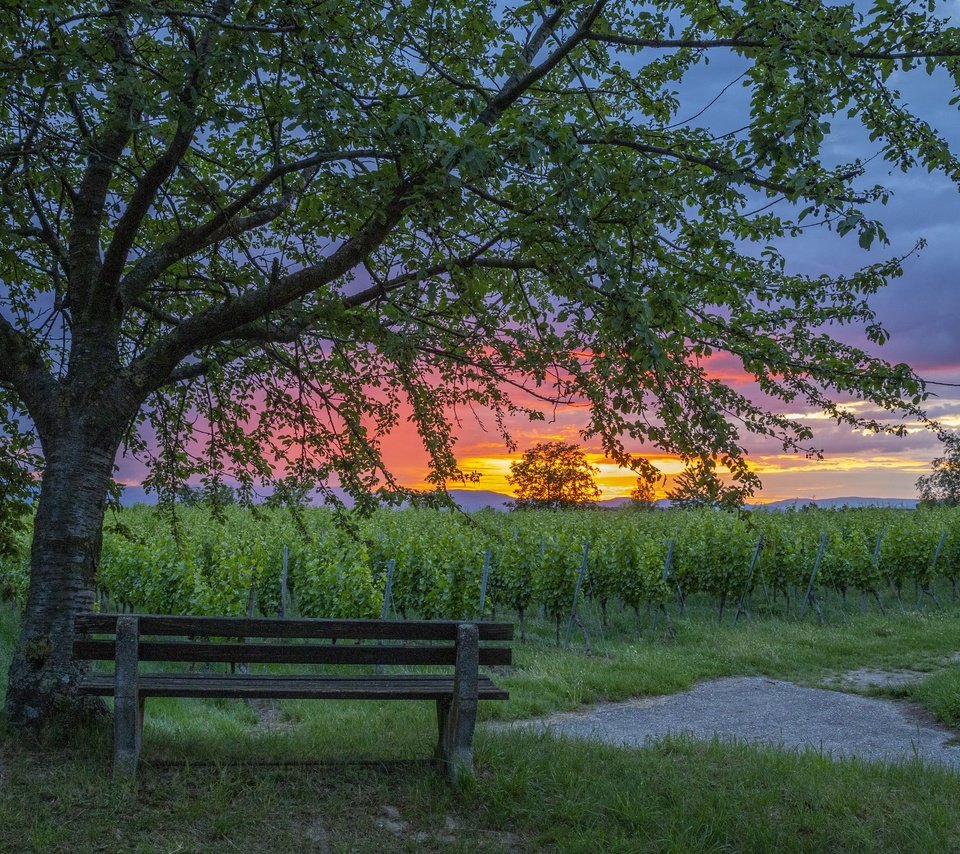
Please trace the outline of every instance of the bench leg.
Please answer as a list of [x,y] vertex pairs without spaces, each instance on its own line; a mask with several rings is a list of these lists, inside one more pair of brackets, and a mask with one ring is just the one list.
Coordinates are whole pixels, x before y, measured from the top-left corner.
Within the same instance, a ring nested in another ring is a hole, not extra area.
[[455,784],[461,777],[473,774],[473,754],[472,745],[475,727],[477,705],[475,701],[459,702],[456,697],[450,705],[447,717],[442,752],[449,781]]
[[462,624],[458,628],[456,669],[454,680],[454,691],[450,702],[438,701],[438,724],[441,730],[440,743],[441,756],[446,765],[448,779],[455,784],[461,777],[473,774],[473,754],[472,747],[478,700],[478,631],[476,625]]
[[436,751],[436,756],[438,759],[445,760],[446,754],[446,730],[450,709],[450,701],[445,699],[436,700],[438,732],[438,741]]

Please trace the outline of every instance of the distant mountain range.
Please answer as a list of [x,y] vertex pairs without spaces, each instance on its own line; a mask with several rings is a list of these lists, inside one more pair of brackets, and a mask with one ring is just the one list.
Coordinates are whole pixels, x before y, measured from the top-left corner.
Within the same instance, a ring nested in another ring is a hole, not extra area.
[[[775,510],[797,510],[812,504],[822,508],[852,508],[875,507],[914,509],[919,501],[914,498],[875,498],[849,497],[818,499],[808,498],[792,498],[761,504],[747,505],[752,509]],[[485,509],[504,511],[514,499],[509,495],[487,490],[450,490],[450,495],[464,512],[474,512]],[[125,507],[136,504],[156,504],[156,496],[145,492],[141,486],[126,486],[123,492],[121,502]],[[598,501],[597,506],[606,509],[615,509],[631,503],[629,498],[620,497]],[[669,501],[662,499],[654,503],[657,508],[669,508]],[[346,504],[350,504],[349,496],[337,491]]]
[[[797,510],[810,505],[814,505],[820,508],[853,508],[876,507],[908,509],[915,509],[919,499],[908,498],[840,497],[823,499],[803,498],[794,498],[765,503],[746,505],[751,509],[778,510]],[[450,494],[461,508],[468,513],[487,508],[505,510],[513,499],[507,495],[491,491],[473,490],[451,490]],[[615,509],[630,504],[630,499],[625,496],[598,501],[596,506],[606,509]],[[662,509],[668,508],[670,504],[669,500],[661,499],[654,503],[656,507]]]
[[801,498],[786,499],[768,503],[753,505],[753,509],[782,510],[796,510],[810,505],[814,505],[820,508],[853,508],[876,507],[906,509],[915,509],[920,501],[915,498],[880,498],[858,497],[840,497],[823,499]]

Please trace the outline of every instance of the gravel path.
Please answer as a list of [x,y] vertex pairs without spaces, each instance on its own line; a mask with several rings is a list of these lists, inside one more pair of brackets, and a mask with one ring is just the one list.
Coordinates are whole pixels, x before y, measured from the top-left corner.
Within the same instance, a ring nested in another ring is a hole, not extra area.
[[702,739],[717,737],[797,749],[811,748],[838,757],[854,756],[870,760],[898,761],[915,758],[960,769],[960,740],[957,733],[931,721],[920,708],[910,704],[848,694],[826,689],[801,687],[792,683],[761,677],[732,677],[697,684],[692,690],[672,695],[603,705],[585,712],[567,713],[500,726],[531,728],[573,738],[590,738],[617,745],[637,746],[669,734],[686,733]]

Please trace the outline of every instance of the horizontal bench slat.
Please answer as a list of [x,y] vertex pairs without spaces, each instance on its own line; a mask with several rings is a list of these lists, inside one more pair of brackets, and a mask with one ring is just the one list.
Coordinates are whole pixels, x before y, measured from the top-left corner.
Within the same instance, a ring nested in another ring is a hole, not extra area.
[[[138,659],[142,661],[224,662],[310,664],[360,664],[453,665],[456,660],[456,650],[454,645],[432,646],[405,646],[290,644],[183,642],[171,641],[161,642],[141,640],[139,644]],[[115,656],[115,642],[111,640],[79,640],[74,643],[74,658],[86,660],[112,660]],[[512,661],[512,650],[508,647],[480,647],[479,652],[479,663],[483,665],[509,665]]]
[[[138,615],[141,635],[223,637],[335,638],[398,640],[408,639],[431,640],[455,640],[460,621],[448,620],[415,620],[407,621],[303,619],[148,615]],[[77,617],[75,630],[78,634],[115,633],[118,614],[84,614]],[[480,640],[513,640],[513,624],[508,622],[467,621],[477,623]]]
[[[138,691],[144,697],[176,697],[310,699],[370,699],[391,700],[415,699],[432,700],[450,698],[453,690],[453,678],[418,675],[378,677],[334,676],[327,677],[307,676],[279,676],[255,674],[141,674],[138,679]],[[113,696],[114,680],[112,674],[93,674],[86,675],[79,688],[80,693],[98,696]],[[504,700],[509,698],[509,693],[493,684],[489,677],[479,677],[478,699]]]

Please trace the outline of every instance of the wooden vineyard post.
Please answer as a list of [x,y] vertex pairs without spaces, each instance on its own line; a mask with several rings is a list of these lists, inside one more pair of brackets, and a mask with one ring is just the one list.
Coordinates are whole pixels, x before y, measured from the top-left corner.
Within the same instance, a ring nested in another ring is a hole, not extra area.
[[[939,539],[932,558],[930,566],[930,577],[932,579],[947,536],[947,531],[943,531]],[[928,595],[934,602],[938,608],[942,607],[936,595],[931,589],[929,581],[920,585],[917,600],[917,606],[919,609],[923,594]]]
[[491,551],[489,548],[485,550],[484,561],[482,572],[481,583],[479,607],[479,618],[483,619],[485,604],[488,577],[491,561]]
[[[388,618],[389,610],[391,602],[393,577],[395,568],[395,559],[392,558],[387,560],[387,573],[381,619],[386,621]],[[384,674],[384,668],[382,664],[377,664],[374,668],[375,673],[380,674]],[[382,645],[384,641],[380,640],[377,645]]]
[[567,625],[564,649],[568,651],[569,647],[573,625],[575,621],[583,634],[587,653],[590,654],[590,640],[586,629],[577,614],[577,605],[583,582],[587,569],[588,556],[589,550],[589,542],[585,542],[581,564],[578,574],[570,616]]
[[817,614],[819,623],[823,625],[825,621],[820,604],[815,591],[815,582],[827,543],[827,533],[822,531],[819,546],[813,569],[811,574],[801,607],[799,616],[802,620],[808,604],[812,606]]
[[764,542],[764,535],[761,533],[759,537],[749,565],[748,574],[747,579],[738,601],[734,619],[735,625],[742,611],[750,619],[750,613],[744,606],[744,601],[751,587],[752,580],[762,549]]
[[249,593],[248,592],[247,615],[249,617],[253,617],[257,603],[256,582],[256,568],[251,569]]
[[395,567],[395,559],[392,558],[387,561],[387,573],[381,619],[387,620],[391,602],[392,590],[392,586]]
[[[255,567],[251,572],[251,579],[247,609],[247,618],[254,618],[257,601],[255,582],[256,571]],[[231,669],[236,672],[242,674],[248,674],[250,670],[249,662],[239,662],[231,665]],[[241,638],[241,643],[250,643],[254,639],[250,637]]]
[[[659,615],[663,614],[668,633],[671,637],[675,637],[675,632],[668,612],[663,602],[659,602],[657,611],[654,615],[651,628],[651,632],[656,631]],[[666,583],[670,576],[672,569],[672,559],[674,547],[674,541],[671,537],[667,544],[667,548],[662,575],[662,582]],[[679,595],[680,592],[679,581],[676,586]]]
[[[668,547],[664,570],[663,581],[666,582],[672,572],[672,558],[674,546],[674,542],[672,538],[668,543]],[[677,603],[681,615],[685,614],[685,596],[680,584],[679,576],[675,581],[675,590],[677,597]],[[669,623],[669,616],[667,620]]]
[[[877,537],[872,557],[872,566],[879,574],[879,566],[882,542],[887,528],[882,528]],[[881,615],[885,616],[885,610],[877,587],[875,586],[871,591],[879,608]]]
[[[546,542],[545,537],[541,536],[539,555],[542,566],[544,556],[546,551]],[[546,611],[546,607],[542,602],[539,606],[539,619],[544,620],[547,616]],[[558,634],[557,640],[559,644],[559,616],[558,618],[557,630]]]
[[[247,609],[247,618],[253,618],[255,611],[257,598],[256,595],[256,568],[251,570]],[[243,674],[249,673],[249,663],[245,662],[231,662],[230,667],[231,672]],[[241,643],[249,642],[251,638],[242,638]]]
[[286,618],[288,609],[288,579],[289,549],[285,544],[282,550],[282,563],[279,617]]

